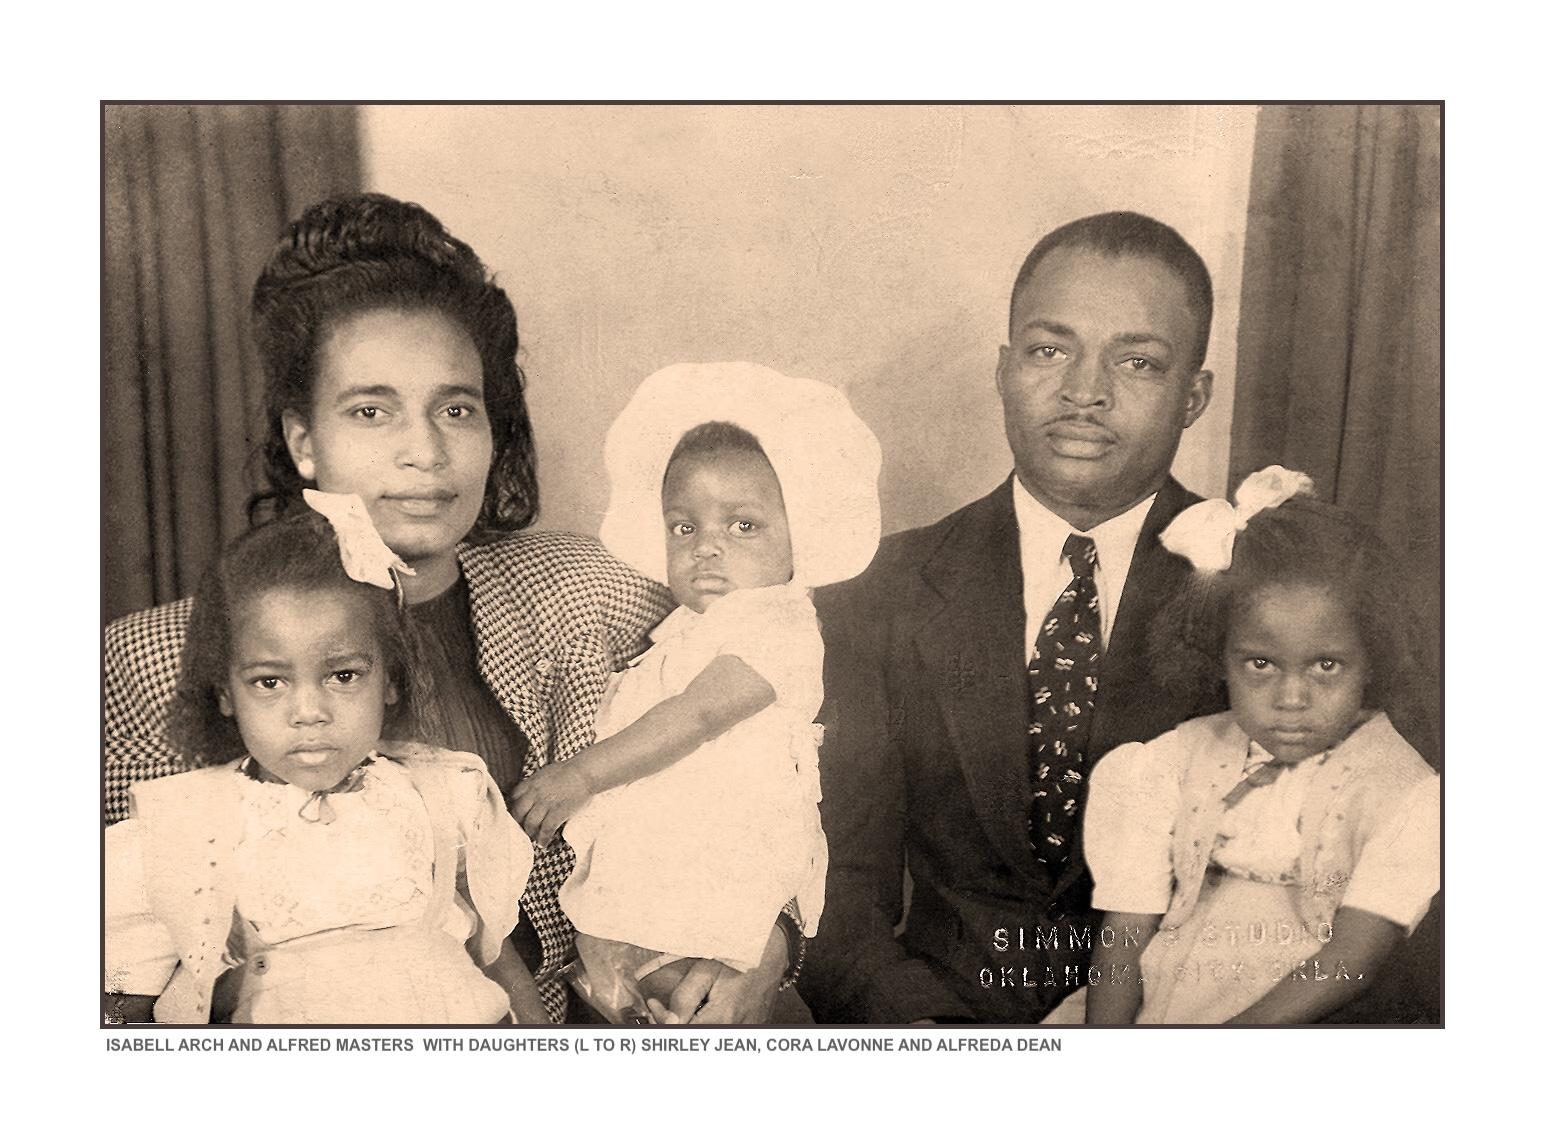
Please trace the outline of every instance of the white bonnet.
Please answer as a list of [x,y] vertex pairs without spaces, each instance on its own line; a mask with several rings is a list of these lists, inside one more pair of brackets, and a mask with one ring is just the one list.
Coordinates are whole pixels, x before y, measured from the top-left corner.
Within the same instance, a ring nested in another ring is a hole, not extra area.
[[669,459],[682,435],[708,421],[735,424],[757,438],[779,479],[789,525],[796,585],[814,587],[854,577],[868,567],[880,538],[880,510],[877,483],[881,459],[880,444],[837,388],[814,380],[790,377],[749,361],[671,365],[645,378],[610,428],[605,445],[605,461],[610,480],[610,503],[600,530],[601,540],[614,555],[653,580],[666,582],[665,535],[660,491]]

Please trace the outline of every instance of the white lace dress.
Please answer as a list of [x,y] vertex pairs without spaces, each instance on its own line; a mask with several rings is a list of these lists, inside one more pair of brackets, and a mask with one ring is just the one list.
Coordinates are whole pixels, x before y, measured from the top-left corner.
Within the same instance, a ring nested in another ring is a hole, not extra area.
[[[455,841],[445,867],[436,867],[436,828],[407,768],[379,757],[362,766],[354,789],[326,795],[327,818],[318,819],[317,797],[293,785],[239,777],[235,818],[243,829],[233,857],[235,910],[229,943],[230,963],[240,965],[240,993],[233,1022],[280,1024],[357,1023],[491,1023],[509,1013],[506,992],[480,971],[465,947],[480,922],[458,886],[458,858],[468,847]],[[127,971],[128,990],[157,995],[175,967],[177,950],[169,933],[149,919],[144,868],[147,864],[143,821],[133,818],[108,828],[107,877],[118,910],[108,918],[115,964]],[[457,823],[470,827],[486,807],[487,773],[463,772],[452,778],[450,797]],[[523,886],[531,859],[531,844],[507,815],[498,830],[508,841],[519,871],[508,879]]]
[[631,667],[615,677],[597,718],[597,739],[616,734],[660,702],[679,693],[720,654],[737,656],[771,684],[776,702],[658,773],[600,794],[569,821],[563,833],[576,852],[576,866],[560,893],[561,904],[576,928],[585,934],[677,956],[714,957],[742,970],[758,965],[780,909],[797,895],[807,936],[815,933],[823,901],[827,856],[819,819],[818,728],[813,722],[822,702],[822,644],[814,609],[805,590],[786,585],[732,591],[700,613],[679,607],[651,634],[655,645]]
[[[1143,1002],[1137,1023],[1218,1024],[1238,1015],[1288,976],[1315,975],[1314,957],[1332,936],[1330,921],[1305,921],[1298,874],[1304,847],[1299,821],[1305,798],[1332,751],[1271,773],[1270,782],[1243,789],[1222,814],[1196,906],[1177,927],[1163,927],[1142,953]],[[1186,764],[1167,752],[1180,746],[1155,742],[1118,747],[1100,761],[1091,776],[1084,834],[1086,856],[1096,884],[1092,902],[1097,909],[1142,914],[1164,914],[1170,906],[1174,880],[1171,837],[1182,807],[1197,801],[1184,793]],[[1372,913],[1413,931],[1438,887],[1439,785],[1435,775],[1409,790],[1370,836],[1341,892],[1340,905]],[[1082,1023],[1084,1018],[1084,990],[1064,1001],[1044,1023]],[[1270,753],[1250,741],[1242,776],[1249,776],[1271,761]],[[1104,965],[1122,962],[1120,945],[1098,950]],[[1320,969],[1322,975],[1335,975],[1335,967]]]

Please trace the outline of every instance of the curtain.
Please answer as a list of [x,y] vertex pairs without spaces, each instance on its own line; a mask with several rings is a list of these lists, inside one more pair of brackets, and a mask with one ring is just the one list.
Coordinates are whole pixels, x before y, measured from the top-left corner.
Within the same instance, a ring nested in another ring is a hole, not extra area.
[[245,502],[254,485],[262,433],[262,374],[246,325],[251,288],[285,223],[318,198],[360,188],[356,110],[337,106],[159,106],[105,106],[102,446],[103,610],[107,618],[189,594],[222,543],[245,528]]
[[[1230,469],[1230,491],[1254,469],[1277,462],[1312,475],[1320,497],[1349,508],[1371,524],[1405,564],[1412,603],[1426,633],[1428,655],[1441,654],[1441,110],[1436,105],[1266,106],[1259,117],[1248,216]],[[1427,717],[1407,719],[1408,738],[1436,757],[1436,709]]]
[[[1248,214],[1230,467],[1230,491],[1251,471],[1274,462],[1305,471],[1315,479],[1319,496],[1351,509],[1375,528],[1405,566],[1411,601],[1422,624],[1435,676],[1441,661],[1441,201],[1441,108],[1435,105],[1265,106],[1259,116]],[[1346,1022],[1436,1022],[1441,1014],[1442,895],[1416,933],[1394,952],[1370,993],[1331,1020]],[[1391,719],[1433,763],[1441,762],[1440,682],[1435,678],[1424,710]]]

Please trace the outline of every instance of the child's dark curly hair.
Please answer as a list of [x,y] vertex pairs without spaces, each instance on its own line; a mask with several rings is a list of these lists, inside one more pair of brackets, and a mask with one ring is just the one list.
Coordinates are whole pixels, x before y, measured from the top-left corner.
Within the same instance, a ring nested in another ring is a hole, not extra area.
[[397,700],[385,715],[395,729],[417,730],[413,723],[432,696],[420,663],[415,662],[413,637],[395,592],[351,580],[343,570],[336,536],[325,518],[309,510],[266,524],[234,540],[205,574],[196,594],[181,653],[177,685],[169,707],[168,740],[191,765],[220,765],[246,754],[235,719],[220,712],[220,694],[228,686],[232,623],[241,604],[266,592],[281,589],[343,592],[357,599],[361,613],[370,617]]
[[683,434],[674,449],[667,463],[667,477],[671,465],[679,460],[693,457],[715,455],[725,452],[733,452],[754,455],[770,463],[764,449],[754,435],[738,425],[721,421],[712,421],[695,426]]
[[1425,685],[1417,624],[1405,598],[1403,582],[1395,558],[1374,533],[1349,512],[1302,495],[1258,514],[1236,536],[1231,567],[1218,573],[1193,571],[1180,592],[1159,612],[1150,629],[1151,668],[1164,689],[1181,696],[1210,691],[1225,681],[1223,659],[1229,622],[1235,609],[1267,584],[1321,585],[1344,601],[1355,621],[1369,658],[1370,678],[1363,697],[1365,708],[1403,711],[1414,705],[1413,696]]

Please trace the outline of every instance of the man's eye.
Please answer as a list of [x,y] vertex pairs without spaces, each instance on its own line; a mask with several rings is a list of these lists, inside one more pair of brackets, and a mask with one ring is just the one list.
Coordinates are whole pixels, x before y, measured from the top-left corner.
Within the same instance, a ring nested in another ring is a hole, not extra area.
[[1342,665],[1339,660],[1331,658],[1322,658],[1317,665],[1319,670],[1324,673],[1336,673],[1342,669]]
[[357,680],[360,676],[358,671],[352,670],[340,670],[333,673],[334,678],[339,684],[347,685]]
[[1270,668],[1271,664],[1270,660],[1262,657],[1253,657],[1246,660],[1247,668],[1253,671],[1264,671]]
[[252,685],[262,690],[269,691],[276,689],[280,683],[280,679],[272,676],[265,676],[257,678],[252,681]]
[[1060,347],[1050,344],[1033,346],[1029,351],[1031,359],[1039,361],[1051,361],[1066,354]]
[[1153,364],[1148,358],[1142,357],[1131,357],[1120,363],[1127,365],[1134,371],[1146,371],[1152,368]]
[[380,408],[370,405],[366,405],[355,408],[352,413],[355,417],[369,421],[373,421],[379,418]]

